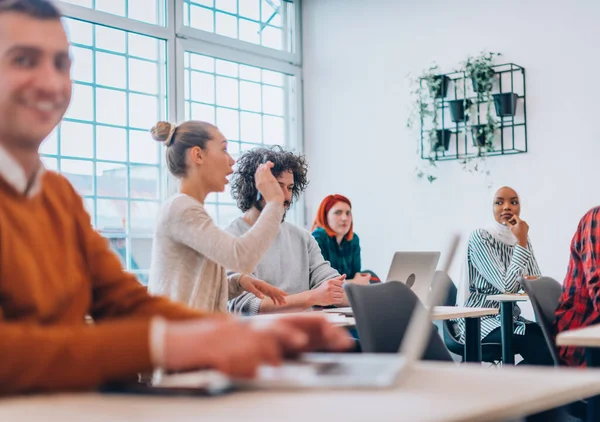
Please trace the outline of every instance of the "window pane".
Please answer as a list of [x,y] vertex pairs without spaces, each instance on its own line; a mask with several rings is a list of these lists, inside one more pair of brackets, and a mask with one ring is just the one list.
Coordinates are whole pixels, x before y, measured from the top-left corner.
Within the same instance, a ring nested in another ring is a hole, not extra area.
[[285,127],[283,118],[268,116],[263,116],[264,143],[269,144],[278,144],[283,145],[285,142]]
[[239,15],[256,21],[260,21],[260,0],[243,0],[239,2]]
[[130,161],[133,162],[151,164],[159,164],[159,152],[165,152],[160,148],[161,144],[153,140],[150,136],[148,131],[130,130],[129,135],[129,153]]
[[121,128],[117,128],[98,125],[96,128],[96,157],[99,159],[113,161],[126,161],[127,157],[127,151],[126,130]]
[[254,111],[259,112],[261,111],[261,88],[260,84],[251,82],[241,81],[240,84],[240,108],[244,110]]
[[71,49],[73,60],[72,70],[71,74],[73,80],[81,82],[93,83],[93,55],[91,50],[73,46]]
[[102,163],[96,163],[97,195],[101,196],[120,197],[127,197],[127,166],[122,164]]
[[254,22],[242,19],[240,19],[239,24],[239,28],[240,34],[239,38],[240,40],[256,44],[260,44],[260,26],[258,22]]
[[90,161],[63,159],[60,160],[61,173],[72,183],[75,188],[81,195],[92,194],[94,193],[93,179],[93,163]]
[[126,33],[120,30],[112,28],[101,26],[96,26],[95,28],[96,38],[95,36],[96,47],[100,49],[121,53],[126,53]]
[[158,60],[159,48],[159,41],[150,37],[130,33],[128,36],[128,43],[129,53],[131,56],[135,56],[151,60]]
[[192,5],[190,8],[190,26],[210,32],[214,32],[214,18],[215,20],[214,12],[208,9]]
[[113,125],[126,126],[127,115],[126,112],[126,92],[100,88],[96,88],[96,120],[99,122]]
[[96,82],[101,85],[117,88],[126,89],[126,62],[125,57],[118,55],[99,52],[96,55]]
[[230,78],[217,76],[217,105],[235,108],[239,107],[238,106],[238,84],[237,80]]
[[[251,43],[260,44],[268,48],[286,51],[290,51],[291,45],[284,44],[284,39],[293,39],[293,26],[282,25],[282,16],[285,12],[288,16],[293,16],[295,12],[295,6],[293,2],[277,0],[215,0],[215,3],[211,0],[183,0],[183,21],[186,26]],[[294,20],[290,19],[290,23]]]
[[215,100],[215,76],[204,73],[196,72],[191,72],[191,88],[192,94],[191,98],[196,101],[214,104]]
[[282,49],[282,30],[271,26],[268,26],[263,29],[262,34],[262,45],[268,47],[280,50]]
[[97,230],[104,232],[119,232],[124,234],[125,232],[127,220],[127,201],[123,200],[103,199],[97,199]]
[[233,38],[237,38],[237,19],[233,16],[218,12],[216,14],[216,34],[222,35]]
[[215,68],[215,59],[205,56],[197,54],[190,54],[190,65],[192,69],[197,70],[202,70],[208,72],[213,72],[214,74]]
[[159,93],[160,86],[159,88],[158,70],[159,66],[155,63],[136,59],[129,59],[129,89],[131,90],[155,95]]
[[164,25],[165,7],[166,0],[95,0],[95,5],[93,0],[63,0],[64,2],[93,9],[107,13],[140,21],[152,24]]
[[[216,0],[215,4],[217,9],[235,14],[237,14],[237,0]],[[244,0],[242,0],[243,3]]]
[[65,118],[69,118],[81,120],[93,120],[94,110],[94,100],[93,87],[82,85],[75,83],[73,86],[72,96],[70,105],[65,115]]
[[61,155],[66,156],[88,158],[92,158],[94,153],[93,148],[94,133],[93,132],[93,125],[68,121],[64,121],[60,127],[61,141],[60,145],[61,151]]
[[262,142],[262,123],[260,114],[241,112],[241,140],[245,142],[251,142],[258,143]]
[[215,112],[215,107],[196,103],[192,103],[191,108],[191,114],[190,119],[194,120],[198,120],[208,122],[216,125]]
[[237,140],[240,139],[239,130],[239,112],[234,110],[227,109],[221,108],[217,108],[217,120],[216,124],[227,139]]
[[159,119],[158,100],[155,96],[151,96],[136,94],[129,94],[129,125],[132,127],[149,130]]
[[128,0],[128,17],[132,19],[152,24],[155,24],[159,23],[159,7],[160,1],[156,0]]
[[284,89],[265,85],[263,88],[263,111],[266,113],[278,115],[283,116],[284,114],[283,94],[283,90]]
[[217,74],[225,76],[238,77],[238,64],[233,62],[221,60],[216,60],[216,72]]
[[95,5],[96,10],[98,10],[113,14],[120,16],[126,16],[125,0],[95,0]]
[[[160,188],[159,171],[158,167],[144,166],[132,166],[130,169],[130,197],[140,199],[160,199]],[[135,222],[132,217],[132,224]]]
[[249,66],[241,65],[240,66],[240,78],[248,80],[257,82],[261,82],[261,69],[259,68]]

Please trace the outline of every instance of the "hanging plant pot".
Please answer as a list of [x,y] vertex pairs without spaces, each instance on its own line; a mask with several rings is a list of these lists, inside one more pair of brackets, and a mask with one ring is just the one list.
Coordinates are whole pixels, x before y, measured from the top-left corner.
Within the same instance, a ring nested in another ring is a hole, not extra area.
[[518,95],[515,93],[502,93],[498,94],[493,94],[494,102],[496,113],[498,117],[514,116],[516,114],[516,110]]
[[445,129],[441,130],[437,129],[436,132],[436,141],[433,148],[434,151],[448,151],[451,137],[452,133],[449,129]]
[[448,76],[444,75],[437,75],[433,77],[434,80],[437,84],[437,86],[432,94],[435,98],[441,98],[446,97],[448,89],[450,83],[450,79]]
[[483,68],[473,72],[471,79],[472,84],[474,92],[480,94],[485,93],[491,91],[493,85],[494,77],[495,73],[493,69],[489,68]]
[[488,127],[485,123],[480,125],[474,125],[472,128],[472,134],[473,146],[480,148],[485,148],[488,144],[488,142],[486,134],[486,130]]
[[465,112],[465,103],[467,108],[471,107],[472,103],[471,100],[457,99],[459,100],[453,100],[449,101],[449,105],[451,118],[452,122],[456,123],[459,122],[465,122],[470,118]]

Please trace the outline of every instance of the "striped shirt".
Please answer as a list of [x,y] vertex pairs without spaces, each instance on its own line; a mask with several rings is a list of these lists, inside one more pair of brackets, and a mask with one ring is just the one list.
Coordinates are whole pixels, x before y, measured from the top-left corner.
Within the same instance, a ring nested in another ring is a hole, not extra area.
[[[507,293],[516,293],[522,289],[519,279],[525,275],[532,276],[537,276],[541,274],[529,240],[526,249],[519,245],[511,246],[497,240],[487,230],[479,229],[471,233],[468,244],[467,259],[469,286],[469,297],[465,306],[474,307],[499,308],[499,302],[488,300],[486,296]],[[483,339],[495,329],[501,326],[499,314],[481,318],[481,338]],[[514,333],[522,335],[525,333],[525,323],[531,323],[520,316],[521,311],[517,304],[514,308],[513,316],[515,323]],[[460,338],[464,341],[465,324],[463,319],[458,319]]]

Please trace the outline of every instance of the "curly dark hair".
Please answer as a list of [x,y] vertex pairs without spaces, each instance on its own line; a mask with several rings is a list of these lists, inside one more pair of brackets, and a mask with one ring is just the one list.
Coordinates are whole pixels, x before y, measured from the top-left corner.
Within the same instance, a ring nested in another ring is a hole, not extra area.
[[243,212],[248,210],[257,204],[257,196],[258,192],[255,183],[255,173],[259,165],[262,164],[265,157],[274,164],[272,171],[275,177],[286,171],[292,172],[294,177],[294,187],[292,193],[292,204],[306,188],[309,183],[307,177],[308,164],[304,155],[297,155],[278,146],[257,148],[243,153],[237,160],[237,168],[231,179],[231,195],[236,200],[238,208]]

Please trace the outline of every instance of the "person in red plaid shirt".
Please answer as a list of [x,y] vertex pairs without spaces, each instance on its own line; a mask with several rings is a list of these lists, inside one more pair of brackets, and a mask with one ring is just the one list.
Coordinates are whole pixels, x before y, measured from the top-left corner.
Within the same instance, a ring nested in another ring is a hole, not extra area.
[[[571,244],[571,256],[558,307],[555,313],[556,317],[555,328],[557,333],[568,330],[600,323],[600,207],[596,207],[586,213],[580,222]],[[585,366],[584,349],[573,347],[559,347],[559,355],[562,363],[571,366]]]

